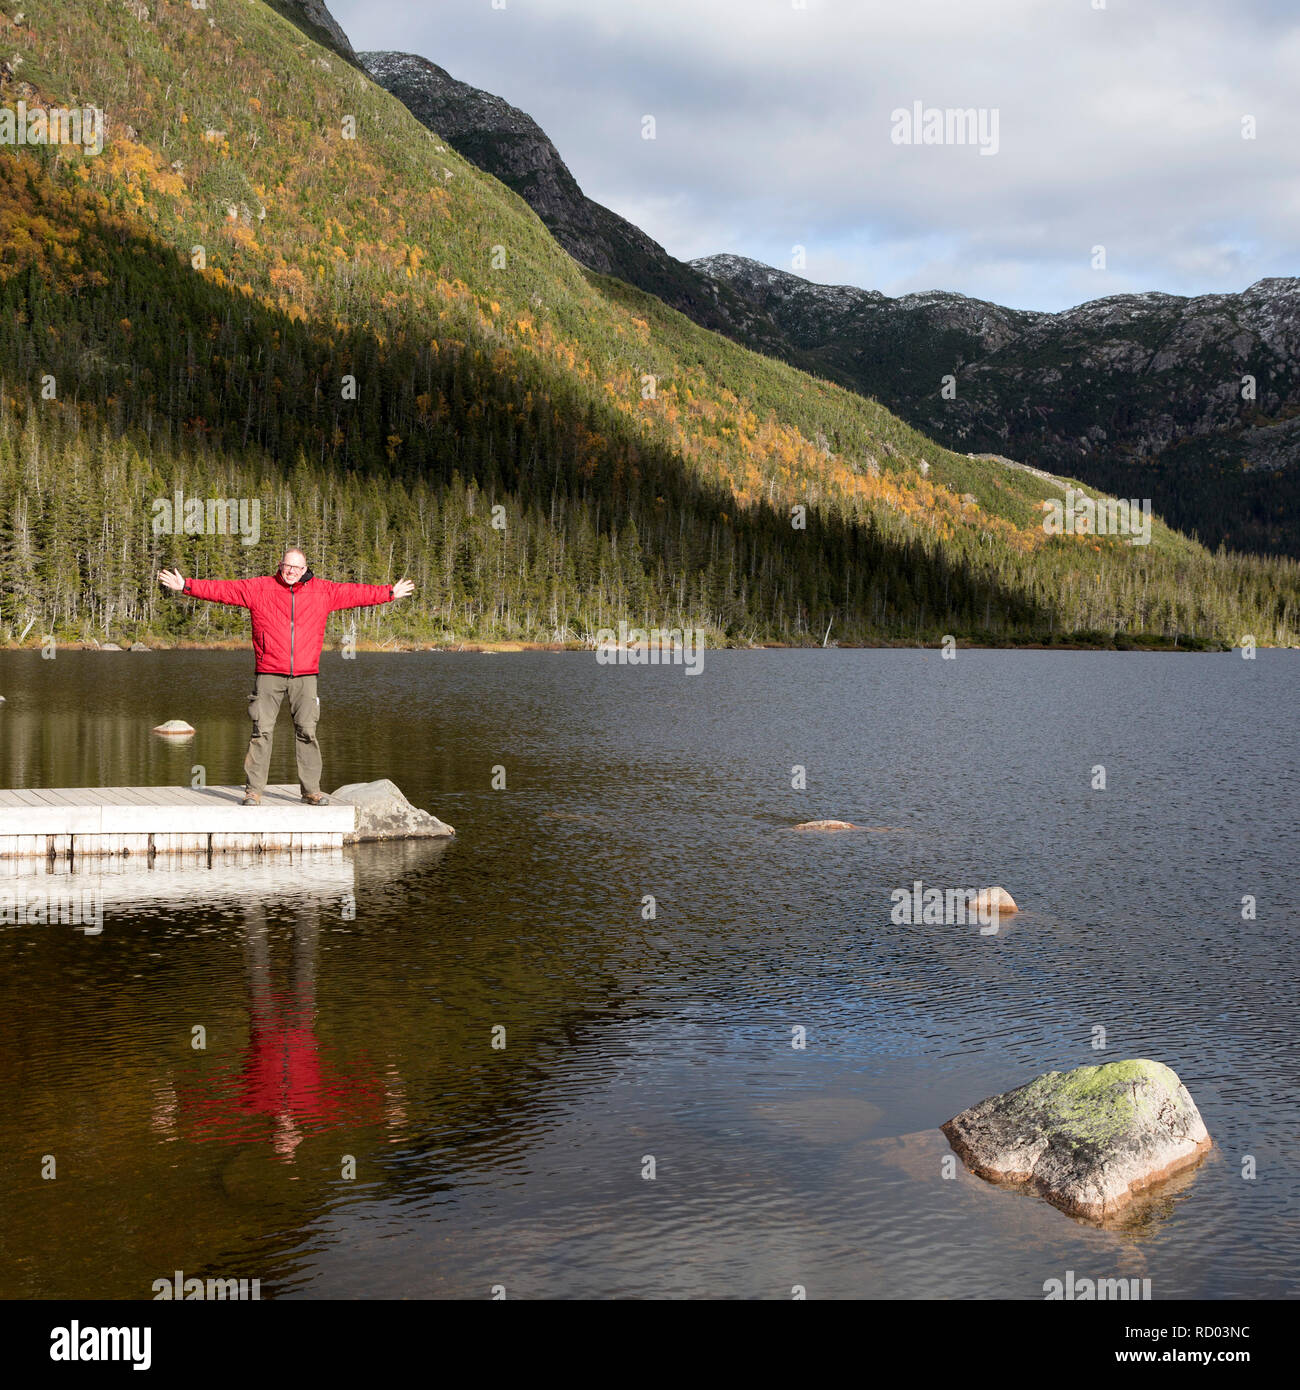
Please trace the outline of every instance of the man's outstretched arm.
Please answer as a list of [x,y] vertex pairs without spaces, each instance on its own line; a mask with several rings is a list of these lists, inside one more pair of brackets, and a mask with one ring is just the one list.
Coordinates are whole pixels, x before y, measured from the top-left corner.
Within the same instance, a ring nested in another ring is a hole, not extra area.
[[185,579],[178,570],[163,570],[158,573],[158,579],[168,589],[201,599],[237,606],[248,606],[246,581]]
[[372,585],[327,581],[330,594],[331,611],[382,604],[408,595],[414,591],[414,582],[404,578],[391,585]]

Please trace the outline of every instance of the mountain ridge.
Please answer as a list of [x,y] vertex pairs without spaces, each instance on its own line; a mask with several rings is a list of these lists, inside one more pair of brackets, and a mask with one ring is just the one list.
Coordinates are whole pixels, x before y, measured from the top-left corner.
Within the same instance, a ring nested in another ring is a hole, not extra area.
[[[700,257],[695,267],[725,281],[800,350],[810,369],[880,399],[918,428],[950,448],[1015,454],[1117,493],[1150,496],[1168,521],[1211,542],[1236,542],[1240,548],[1293,553],[1300,535],[1300,278],[1264,277],[1240,292],[1179,296],[1156,291],[1110,295],[1056,312],[1014,311],[944,291],[889,299],[851,287],[825,287],[739,256]],[[940,393],[945,376],[954,399]],[[1215,520],[1226,507],[1233,519]]]

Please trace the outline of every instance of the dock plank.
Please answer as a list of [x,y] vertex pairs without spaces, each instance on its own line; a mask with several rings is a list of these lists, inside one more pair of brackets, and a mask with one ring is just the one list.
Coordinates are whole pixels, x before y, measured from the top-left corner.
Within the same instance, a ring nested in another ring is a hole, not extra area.
[[119,789],[105,788],[107,789],[69,789],[75,792],[85,792],[84,797],[79,797],[81,804],[110,805],[130,804],[128,800]]
[[150,800],[153,804],[174,805],[187,805],[198,804],[190,789],[177,787],[160,787],[152,789]]
[[155,797],[149,794],[154,789],[130,788],[125,787],[114,789],[124,797],[129,804],[152,806],[161,804]]
[[44,804],[57,806],[76,805],[76,801],[69,801],[64,792],[58,789],[39,789],[32,789],[32,793]]

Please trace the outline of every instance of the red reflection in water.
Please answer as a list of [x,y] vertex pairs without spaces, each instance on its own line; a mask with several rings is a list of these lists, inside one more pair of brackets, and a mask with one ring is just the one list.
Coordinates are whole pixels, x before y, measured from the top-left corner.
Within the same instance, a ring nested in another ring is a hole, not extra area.
[[400,1077],[392,1066],[384,1079],[366,1060],[346,1068],[334,1067],[322,1056],[316,1029],[315,988],[319,909],[311,904],[299,911],[294,928],[292,975],[289,989],[274,989],[264,907],[254,903],[245,909],[245,948],[251,1033],[238,1068],[227,1068],[205,1081],[165,1089],[154,1110],[153,1129],[166,1137],[244,1143],[264,1140],[270,1119],[272,1144],[278,1156],[289,1160],[307,1132],[376,1124],[399,1125],[405,1117]]

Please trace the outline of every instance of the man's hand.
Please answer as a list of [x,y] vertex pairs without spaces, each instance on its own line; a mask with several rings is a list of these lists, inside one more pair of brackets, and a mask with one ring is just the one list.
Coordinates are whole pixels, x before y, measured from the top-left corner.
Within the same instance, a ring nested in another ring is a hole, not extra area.
[[406,578],[404,578],[393,584],[393,599],[399,599],[409,595],[414,591],[414,582]]
[[178,570],[163,570],[158,573],[157,578],[163,585],[172,590],[179,591],[183,589],[185,584],[185,580]]

